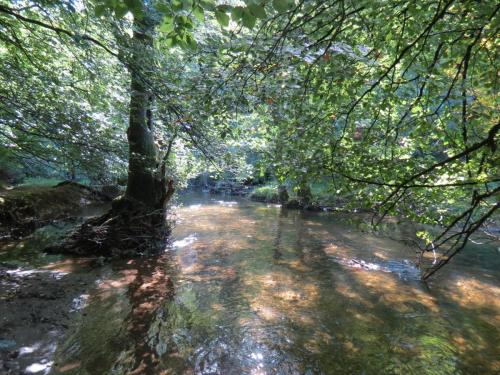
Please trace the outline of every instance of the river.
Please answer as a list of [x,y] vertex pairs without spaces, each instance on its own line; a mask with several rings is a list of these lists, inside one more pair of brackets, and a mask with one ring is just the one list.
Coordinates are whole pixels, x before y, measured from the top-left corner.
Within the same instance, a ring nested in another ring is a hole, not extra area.
[[471,245],[448,266],[427,283],[420,280],[420,272],[414,265],[416,250],[401,240],[413,230],[407,225],[394,225],[388,236],[376,235],[363,225],[363,216],[299,211],[238,199],[189,194],[181,199],[182,205],[174,210],[176,223],[171,244],[161,256],[105,265],[97,271],[95,284],[85,296],[85,306],[73,320],[63,341],[53,350],[55,358],[45,370],[65,374],[151,373],[156,374],[312,374],[495,374],[500,372],[500,287],[498,245]]

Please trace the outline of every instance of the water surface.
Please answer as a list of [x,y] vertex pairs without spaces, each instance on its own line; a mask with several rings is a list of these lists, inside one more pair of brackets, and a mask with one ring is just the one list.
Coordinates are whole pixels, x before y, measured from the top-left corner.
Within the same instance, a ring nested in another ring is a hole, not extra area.
[[[190,195],[176,211],[177,222],[172,245],[163,256],[116,265],[100,280],[83,317],[65,343],[60,346],[55,372],[87,374],[106,373],[210,374],[492,374],[500,372],[499,331],[500,322],[499,253],[494,245],[471,246],[449,266],[429,283],[420,281],[420,271],[414,266],[415,250],[400,241],[372,234],[352,216],[287,210],[249,201]],[[411,228],[401,227],[395,229],[392,237],[410,236]],[[174,284],[175,296],[165,294],[168,283]]]

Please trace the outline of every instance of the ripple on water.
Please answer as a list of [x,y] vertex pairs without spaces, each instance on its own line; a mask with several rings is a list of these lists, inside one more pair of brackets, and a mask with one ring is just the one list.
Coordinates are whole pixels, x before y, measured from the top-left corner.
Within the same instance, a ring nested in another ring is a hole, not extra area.
[[392,260],[380,261],[375,263],[357,259],[349,259],[331,256],[330,258],[335,262],[344,266],[369,271],[376,271],[396,274],[400,278],[404,280],[421,280],[421,275],[420,271],[416,266],[416,265],[408,260],[396,261],[398,260]]
[[[498,259],[489,256],[472,258],[467,268],[457,261],[434,283],[426,284],[420,281],[420,272],[410,260],[415,251],[400,242],[371,234],[343,216],[281,209],[234,199],[224,200],[196,197],[175,212],[182,224],[175,227],[172,251],[165,254],[172,257],[167,269],[175,287],[175,299],[165,299],[143,326],[146,347],[141,347],[141,357],[154,353],[156,373],[213,375],[302,374],[496,374],[500,372],[498,345],[500,338],[494,323],[498,321],[500,293],[495,272],[499,265]],[[109,351],[104,353],[105,361],[100,362],[91,341],[72,339],[80,344],[79,351],[95,358],[86,362],[109,364],[115,373],[127,373],[126,364],[140,352],[121,336],[115,336],[136,308],[143,305],[136,291],[114,273],[101,283],[106,286],[102,305],[89,309],[86,324],[104,325],[94,337],[109,344]],[[138,269],[132,276],[136,279],[149,276]],[[483,247],[473,250],[489,254],[490,249]],[[123,310],[114,311],[119,300]],[[145,284],[144,290],[158,287]]]

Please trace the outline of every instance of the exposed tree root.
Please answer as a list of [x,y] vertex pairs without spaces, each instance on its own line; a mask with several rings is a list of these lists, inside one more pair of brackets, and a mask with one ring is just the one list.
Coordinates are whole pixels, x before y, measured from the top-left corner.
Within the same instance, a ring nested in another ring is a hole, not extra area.
[[166,221],[164,209],[152,210],[140,202],[126,198],[122,198],[113,202],[111,210],[104,215],[88,220],[76,228],[72,233],[62,244],[45,249],[49,252],[68,253],[78,255],[97,255],[107,257],[124,257],[157,253],[165,247],[167,237],[170,233],[170,228]]

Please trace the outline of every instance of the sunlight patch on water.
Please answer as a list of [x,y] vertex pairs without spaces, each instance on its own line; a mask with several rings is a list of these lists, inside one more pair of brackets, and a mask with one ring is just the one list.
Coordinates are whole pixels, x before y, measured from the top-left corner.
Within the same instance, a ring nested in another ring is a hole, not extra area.
[[[496,326],[500,326],[500,288],[492,284],[471,278],[459,277],[455,277],[450,286],[445,291],[448,298],[449,298],[459,305],[466,307],[481,306],[482,309],[490,309],[496,313],[489,318],[496,322]],[[488,294],[484,292],[488,290]]]
[[237,203],[239,202],[231,201],[222,201],[221,200],[217,201],[218,204],[225,207],[233,207],[239,204]]
[[396,274],[400,278],[404,280],[416,280],[420,279],[420,272],[417,267],[407,260],[399,261],[393,261],[389,260],[378,263],[369,262],[359,259],[352,258],[350,259],[332,256],[330,258],[337,263],[347,267],[369,271],[377,271]]
[[85,307],[87,306],[87,302],[89,297],[89,294],[83,294],[79,296],[74,298],[73,299],[71,305],[70,312],[75,312],[81,310]]
[[197,238],[195,234],[191,234],[183,239],[179,240],[173,242],[172,246],[175,248],[183,248],[187,246],[192,245],[197,239]]
[[32,353],[39,349],[40,345],[39,343],[34,344],[36,345],[30,346],[24,346],[20,348],[19,349],[19,354],[17,355],[21,356],[23,355]]
[[22,374],[48,374],[52,369],[54,362],[48,359],[52,358],[56,350],[57,346],[55,342],[48,343],[38,342],[31,346],[27,346],[19,348],[18,356],[20,357],[28,355],[34,353],[39,352],[44,357],[36,362],[32,363],[26,367]]
[[7,270],[6,273],[13,276],[22,277],[26,277],[31,276],[37,274],[48,274],[52,275],[54,279],[58,280],[68,274],[65,272],[52,271],[48,270],[36,269],[30,269],[28,270],[20,268],[16,268],[18,269],[11,270]]
[[50,362],[40,363],[36,363],[29,365],[31,366],[26,367],[25,372],[31,374],[35,374],[39,373],[48,374],[54,362],[52,361],[48,361]]
[[255,368],[251,370],[251,374],[254,375],[265,375],[266,373],[263,368],[264,366],[264,361],[263,363],[264,358],[263,354],[259,352],[254,352],[251,354],[251,358],[256,362],[255,367]]

